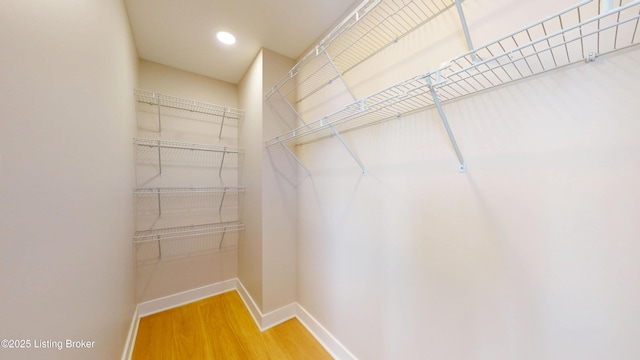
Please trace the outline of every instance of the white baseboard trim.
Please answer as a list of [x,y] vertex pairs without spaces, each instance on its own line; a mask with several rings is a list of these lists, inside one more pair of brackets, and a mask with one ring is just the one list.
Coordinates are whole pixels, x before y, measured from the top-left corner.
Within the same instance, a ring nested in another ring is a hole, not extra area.
[[292,303],[290,304],[275,310],[263,315],[261,325],[262,323],[261,331],[264,331],[270,328],[278,325],[297,316],[296,315],[297,303]]
[[262,330],[262,319],[263,317],[261,311],[239,279],[236,279],[237,286],[236,290],[245,304],[258,328]]
[[132,354],[139,324],[140,318],[226,292],[236,290],[245,304],[260,331],[264,331],[292,318],[297,318],[331,355],[336,360],[358,360],[355,356],[298,303],[292,303],[263,315],[259,308],[239,279],[232,279],[145,302],[138,304],[134,314],[123,353],[122,360],[130,360]]
[[135,308],[133,316],[129,331],[127,336],[123,353],[122,360],[130,360],[132,356],[134,346],[137,334],[139,323],[140,318],[137,307]]
[[138,304],[138,310],[139,317],[143,317],[193,302],[225,292],[237,289],[237,280],[236,278],[209,285],[175,294],[148,301]]
[[334,359],[345,360],[357,360],[357,358],[325,328],[301,306],[296,303],[296,317],[330,354]]

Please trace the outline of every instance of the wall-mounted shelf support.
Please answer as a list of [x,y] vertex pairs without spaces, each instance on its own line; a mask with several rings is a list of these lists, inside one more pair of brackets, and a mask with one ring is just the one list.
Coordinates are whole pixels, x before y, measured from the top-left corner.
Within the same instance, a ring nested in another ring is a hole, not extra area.
[[226,147],[225,147],[223,152],[222,159],[220,164],[219,173],[218,175],[221,179],[222,175],[222,171],[225,159],[226,153]]
[[[161,107],[161,102],[159,98],[158,99],[157,103],[158,121],[158,132],[159,136],[162,136],[162,129],[161,112],[162,114]],[[156,95],[154,92],[153,97],[157,96]]]
[[[325,48],[321,51],[326,55],[328,63],[332,66],[330,67],[335,71],[336,75],[336,77],[340,79],[349,93],[353,99],[355,101],[359,100],[357,98],[344,78],[342,73],[340,71],[331,57],[327,52]],[[328,84],[332,84],[332,80],[331,79]]]
[[227,187],[225,187],[223,191],[221,202],[220,203],[219,208],[218,210],[220,214],[222,210],[222,208],[227,191]]
[[162,175],[162,157],[161,146],[159,146],[157,147],[158,157],[159,174],[160,178]]
[[161,259],[162,259],[162,249],[161,245],[160,236],[158,236],[160,235],[156,236],[158,251],[158,258]]
[[[466,172],[466,166],[462,155],[454,136],[437,94],[435,90],[435,86],[432,84],[430,76],[426,76],[425,79],[428,85],[432,98],[437,109],[443,124],[445,128],[451,143],[453,147],[459,162],[459,172]],[[436,77],[440,78],[440,73],[438,72]]]
[[333,133],[343,145],[362,170],[362,175],[366,175],[366,171],[365,167],[345,141],[340,134],[330,122],[328,122],[328,124],[331,129]]
[[[461,23],[462,29],[464,33],[466,42],[468,47],[468,49],[470,52],[474,49],[470,35],[470,34],[466,20],[461,3],[461,0],[455,0],[456,7],[458,12]],[[474,54],[472,54],[473,60],[475,63],[477,60],[477,56]]]
[[222,249],[222,246],[226,232],[227,228],[225,227],[224,226],[223,230],[219,244],[218,249]]
[[161,194],[160,189],[156,189],[157,196],[158,210],[158,217],[161,218],[162,216],[162,211]]
[[221,123],[219,133],[218,140],[221,140],[222,131],[224,126],[225,118],[226,120],[227,113],[229,109],[225,109],[223,112],[221,119]]
[[308,176],[311,176],[311,172],[310,171],[298,157],[285,145],[281,142],[279,143],[288,154],[294,159],[295,159],[298,164],[304,169]]

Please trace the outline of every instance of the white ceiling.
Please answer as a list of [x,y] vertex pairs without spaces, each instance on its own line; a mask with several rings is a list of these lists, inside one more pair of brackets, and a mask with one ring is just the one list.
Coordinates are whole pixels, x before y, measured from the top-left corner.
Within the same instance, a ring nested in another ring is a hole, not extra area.
[[[143,59],[237,84],[259,51],[263,47],[295,59],[318,40],[322,34],[345,16],[361,0],[125,0],[126,6],[139,55]],[[221,30],[229,31],[237,37],[237,44],[229,46],[219,43],[215,37],[216,32]]]

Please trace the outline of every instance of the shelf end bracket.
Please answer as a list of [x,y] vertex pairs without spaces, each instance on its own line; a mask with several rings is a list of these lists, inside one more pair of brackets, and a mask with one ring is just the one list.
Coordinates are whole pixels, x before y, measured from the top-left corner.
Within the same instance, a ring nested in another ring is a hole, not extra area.
[[334,134],[343,145],[362,170],[362,175],[366,175],[366,169],[362,163],[358,158],[339,133],[335,128],[332,123],[328,121],[327,123],[328,125],[331,129]]
[[436,93],[435,88],[431,81],[430,75],[426,75],[425,79],[427,83],[435,105],[437,109],[443,124],[445,128],[451,143],[453,147],[459,162],[459,172],[466,172],[466,165],[464,159],[456,141],[448,121],[441,104],[439,99]]
[[[471,39],[469,30],[464,13],[462,7],[461,2],[463,1],[459,0],[455,0],[456,7],[458,12],[461,23],[462,28],[468,48],[469,52],[474,51],[474,48]],[[472,54],[472,59],[474,63],[478,61],[477,57],[475,53]]]
[[298,164],[304,169],[308,176],[311,176],[311,172],[310,171],[298,157],[285,145],[281,142],[279,142],[279,143],[286,152],[294,159],[295,159]]

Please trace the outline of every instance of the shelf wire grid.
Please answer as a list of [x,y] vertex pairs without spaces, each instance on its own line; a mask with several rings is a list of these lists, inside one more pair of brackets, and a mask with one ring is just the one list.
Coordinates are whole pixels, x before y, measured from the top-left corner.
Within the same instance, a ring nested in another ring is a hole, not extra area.
[[214,145],[206,144],[188,143],[172,141],[134,138],[134,145],[143,146],[154,148],[162,148],[183,150],[228,153],[243,153],[243,149],[235,147]]
[[133,241],[135,244],[139,244],[185,238],[199,236],[239,231],[244,230],[245,226],[235,221],[233,222],[214,223],[167,228],[137,231],[133,237]]
[[331,84],[353,68],[447,10],[455,6],[455,0],[409,0],[405,1],[389,0],[366,0],[292,68],[265,96],[266,100],[276,94],[286,99],[293,96],[300,102]]
[[238,196],[245,191],[245,187],[231,186],[225,187],[135,187],[133,192],[136,199],[136,213],[141,215],[148,214],[165,214],[180,211],[216,210],[221,211],[232,209],[237,209],[239,203]]
[[166,109],[176,111],[176,115],[182,113],[190,115],[199,114],[208,115],[222,119],[223,117],[227,125],[227,120],[235,121],[235,124],[244,117],[244,111],[237,109],[209,103],[192,100],[140,89],[134,89],[134,94],[137,101],[145,104],[159,106]]
[[332,136],[332,127],[342,132],[427,109],[435,105],[430,89],[432,85],[440,101],[445,102],[582,61],[590,61],[601,55],[636,45],[640,42],[640,0],[629,1],[619,0],[615,9],[599,15],[599,1],[587,0],[495,41],[455,58],[442,68],[398,83],[350,104],[338,111],[275,137],[265,142],[265,146],[293,142],[298,145]]

